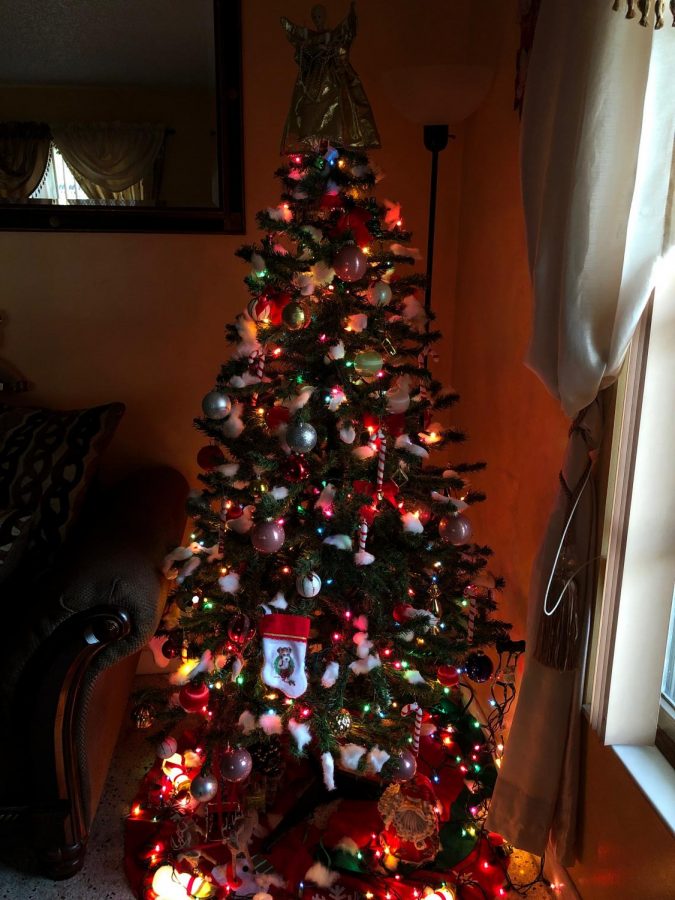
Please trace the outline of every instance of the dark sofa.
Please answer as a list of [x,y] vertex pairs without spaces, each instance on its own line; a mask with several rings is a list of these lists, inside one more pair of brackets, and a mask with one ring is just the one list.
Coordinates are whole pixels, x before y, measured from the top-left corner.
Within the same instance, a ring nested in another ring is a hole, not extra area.
[[163,608],[167,585],[159,569],[166,551],[180,542],[185,520],[186,481],[178,472],[165,466],[141,470],[105,491],[90,487],[82,513],[47,572],[27,572],[24,564],[0,585],[0,620],[3,624],[0,658],[0,768],[7,776],[0,779],[0,828],[23,836],[38,853],[44,871],[54,878],[68,878],[82,867],[90,827],[98,804],[128,699],[140,650],[153,635]]

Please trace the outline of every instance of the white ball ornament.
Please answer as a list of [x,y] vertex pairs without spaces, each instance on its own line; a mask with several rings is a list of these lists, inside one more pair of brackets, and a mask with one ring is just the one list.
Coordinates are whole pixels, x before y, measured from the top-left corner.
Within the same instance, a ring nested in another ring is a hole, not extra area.
[[321,589],[322,583],[320,576],[316,572],[311,572],[305,576],[298,576],[296,583],[296,588],[301,597],[308,598],[312,598],[318,595]]
[[177,752],[177,740],[171,736],[167,736],[156,745],[156,754],[161,759],[167,759],[172,756]]
[[390,285],[383,281],[377,281],[372,284],[368,292],[368,298],[370,303],[374,306],[386,306],[392,300],[392,291]]

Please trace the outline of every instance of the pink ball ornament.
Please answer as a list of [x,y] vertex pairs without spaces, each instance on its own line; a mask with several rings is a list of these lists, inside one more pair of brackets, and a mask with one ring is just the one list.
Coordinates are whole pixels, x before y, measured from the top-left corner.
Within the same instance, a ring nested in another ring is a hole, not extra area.
[[259,523],[255,525],[251,532],[251,538],[254,549],[263,554],[270,554],[279,550],[283,545],[285,538],[285,532],[282,526],[270,519]]
[[367,265],[367,258],[364,252],[357,246],[353,244],[348,244],[338,251],[333,260],[333,268],[337,276],[344,281],[351,282],[355,282],[362,278],[366,271]]
[[177,740],[171,736],[167,736],[156,745],[156,754],[161,759],[167,759],[172,756],[177,752]]
[[220,770],[221,774],[227,781],[236,782],[240,782],[246,779],[250,775],[253,765],[252,758],[249,752],[244,748],[228,748],[223,753],[220,760]]
[[397,782],[403,782],[411,780],[415,776],[417,769],[417,761],[413,753],[408,750],[403,750],[400,754],[392,756],[389,762],[389,773],[392,781]]
[[467,518],[460,514],[456,514],[441,520],[439,524],[439,535],[443,541],[456,545],[461,545],[467,543],[472,535],[472,529],[471,524]]

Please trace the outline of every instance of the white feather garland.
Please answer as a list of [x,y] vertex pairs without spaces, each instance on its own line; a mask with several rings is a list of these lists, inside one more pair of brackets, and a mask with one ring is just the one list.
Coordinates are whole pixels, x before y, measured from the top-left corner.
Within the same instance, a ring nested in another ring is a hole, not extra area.
[[334,760],[330,752],[326,751],[321,755],[321,759],[324,784],[327,790],[331,791],[335,790],[334,771]]
[[304,747],[310,743],[312,739],[311,731],[308,724],[300,722],[292,718],[288,722],[288,729],[296,743],[299,751],[303,751]]

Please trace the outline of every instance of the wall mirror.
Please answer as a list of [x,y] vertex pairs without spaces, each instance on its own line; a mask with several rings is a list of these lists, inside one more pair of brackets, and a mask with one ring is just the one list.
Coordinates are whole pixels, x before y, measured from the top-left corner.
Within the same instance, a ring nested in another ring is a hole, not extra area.
[[240,0],[41,0],[38,5],[19,0],[2,0],[0,7],[0,228],[16,230],[240,233],[244,231],[241,72]]

